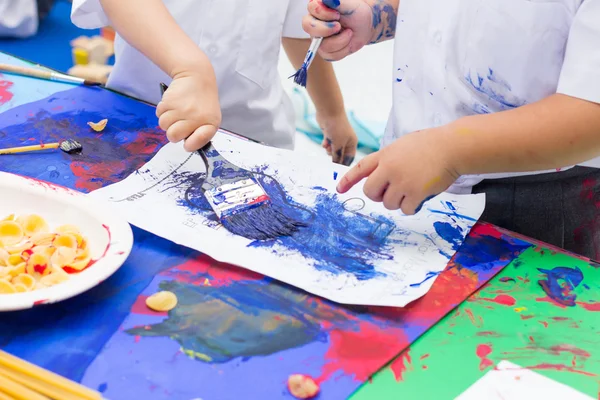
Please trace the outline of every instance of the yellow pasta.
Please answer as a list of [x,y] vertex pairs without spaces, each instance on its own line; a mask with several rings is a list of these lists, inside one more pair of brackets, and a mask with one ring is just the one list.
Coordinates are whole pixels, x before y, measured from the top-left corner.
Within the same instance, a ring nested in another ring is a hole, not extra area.
[[80,272],[92,264],[90,251],[87,240],[75,225],[62,225],[52,231],[46,221],[40,215],[16,215],[12,214],[0,220],[0,295],[26,292],[49,287],[59,284],[69,279],[69,274]]

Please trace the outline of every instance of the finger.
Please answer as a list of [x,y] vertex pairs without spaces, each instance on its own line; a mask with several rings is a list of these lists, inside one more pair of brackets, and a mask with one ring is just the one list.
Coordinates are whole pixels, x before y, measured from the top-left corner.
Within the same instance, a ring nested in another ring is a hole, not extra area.
[[317,20],[316,18],[307,15],[303,18],[302,25],[304,31],[308,33],[312,37],[322,37],[326,38],[332,36],[336,34],[341,30],[341,26],[339,22],[328,22]]
[[322,21],[334,21],[339,20],[340,16],[340,12],[335,10],[331,7],[325,6],[323,2],[319,0],[311,0],[309,3],[307,8],[309,13],[314,17]]
[[207,144],[215,135],[218,129],[218,128],[212,125],[203,125],[195,130],[193,134],[191,135],[185,140],[184,147],[186,151],[191,152],[195,151],[201,148]]
[[329,139],[325,138],[324,138],[321,145],[323,149],[324,148],[325,149],[331,146],[331,141]]
[[324,58],[331,59],[330,55],[331,56],[341,52],[344,50],[346,51],[346,55],[350,53],[349,45],[353,36],[353,31],[349,29],[342,29],[338,34],[324,39],[319,49]]
[[344,155],[342,162],[342,164],[346,166],[350,166],[353,162],[355,158],[355,156],[353,155]]
[[402,212],[406,215],[414,215],[417,211],[422,203],[425,201],[423,197],[411,195],[407,195],[402,202],[401,207]]
[[170,109],[172,108],[166,102],[162,101],[160,101],[157,105],[156,109],[156,113],[155,113],[158,118],[164,113]]
[[354,12],[357,7],[356,2],[352,2],[336,0],[322,0],[323,4],[327,7],[331,9],[337,10],[341,15],[350,15]]
[[347,172],[337,185],[337,191],[340,193],[345,193],[364,178],[368,176],[378,167],[380,152],[376,152],[369,155],[357,163],[357,165]]
[[386,174],[381,168],[377,168],[374,172],[370,174],[365,183],[363,189],[364,194],[373,201],[377,202],[381,202],[389,186],[389,178]]
[[401,206],[403,200],[405,196],[400,185],[395,185],[387,188],[383,197],[383,203],[386,209],[391,210],[398,210]]
[[189,120],[177,120],[171,125],[166,130],[166,135],[168,140],[172,143],[177,143],[185,139],[192,134],[197,127],[197,122]]
[[332,161],[335,163],[340,164],[343,159],[344,153],[343,155],[343,151],[344,149],[340,147],[341,148],[337,148],[333,153],[332,157]]
[[354,160],[357,149],[357,144],[353,141],[348,144],[347,145],[344,150],[344,155],[342,160],[342,164],[346,166],[350,166]]
[[159,120],[158,120],[160,128],[165,131],[166,131],[176,122],[180,120],[179,116],[178,118],[178,113],[173,110],[168,110],[159,116]]

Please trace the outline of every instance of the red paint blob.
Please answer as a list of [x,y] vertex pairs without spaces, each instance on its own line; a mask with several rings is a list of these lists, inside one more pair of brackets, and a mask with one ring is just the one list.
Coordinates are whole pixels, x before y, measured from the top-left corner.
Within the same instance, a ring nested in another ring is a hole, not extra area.
[[[0,105],[4,104],[11,100],[13,97],[13,93],[12,93],[8,90],[13,86],[13,82],[6,80],[4,80],[0,79]],[[0,73],[0,77],[2,76]]]
[[477,357],[479,357],[481,361],[480,362],[479,369],[483,371],[484,370],[489,367],[494,365],[494,363],[487,357],[490,353],[491,355],[492,350],[491,346],[487,344],[479,344],[476,349],[476,353]]
[[146,300],[149,296],[140,295],[132,306],[131,311],[134,314],[139,314],[157,316],[166,316],[169,314],[165,311],[155,311],[147,307]]
[[409,351],[408,349],[403,353],[391,363],[390,368],[394,375],[396,381],[398,382],[403,380],[403,374],[406,372],[412,361]]

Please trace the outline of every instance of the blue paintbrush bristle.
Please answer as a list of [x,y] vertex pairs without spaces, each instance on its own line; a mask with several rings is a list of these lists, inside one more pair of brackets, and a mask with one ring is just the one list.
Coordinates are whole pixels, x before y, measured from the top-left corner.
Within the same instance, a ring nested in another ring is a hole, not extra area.
[[306,87],[307,81],[307,65],[305,62],[303,65],[294,75],[290,76],[291,79],[293,77],[295,83],[303,87]]
[[273,239],[284,236],[290,236],[297,231],[301,227],[305,227],[306,224],[291,218],[274,208],[272,204],[266,202],[258,206],[250,208],[242,212],[237,212],[222,218],[221,222],[226,229],[232,233],[252,240],[266,240]]

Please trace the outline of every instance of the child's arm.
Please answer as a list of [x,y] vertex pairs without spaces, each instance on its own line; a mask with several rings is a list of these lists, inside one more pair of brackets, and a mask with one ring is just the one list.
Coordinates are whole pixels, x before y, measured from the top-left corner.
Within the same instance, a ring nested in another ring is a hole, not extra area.
[[357,51],[365,45],[384,41],[395,38],[397,14],[400,0],[312,0],[308,6],[309,15],[305,16],[303,20],[303,29],[313,37],[325,37],[318,52],[327,60],[332,61],[341,59]]
[[160,127],[165,130],[170,141],[177,142],[184,140],[186,150],[193,151],[203,146],[214,136],[221,121],[216,78],[209,59],[178,25],[161,0],[101,0],[101,4],[113,27],[128,43],[146,56],[173,79],[169,87],[157,109]]
[[363,159],[343,177],[338,186],[338,190],[343,193],[367,176],[363,191],[371,200],[384,202],[387,209],[400,209],[408,215],[418,210],[424,199],[444,191],[461,175],[473,174],[538,171],[559,168],[579,163],[600,155],[600,104],[560,94],[555,94],[538,102],[511,110],[492,114],[465,117],[445,126],[415,132],[400,138],[388,147]]
[[[350,165],[354,159],[357,147],[357,137],[347,118],[341,91],[332,65],[317,55],[309,68],[307,83],[307,90],[317,110],[317,120],[324,133],[323,146],[332,157],[333,162],[345,165]],[[283,46],[294,68],[299,69],[302,65],[310,44],[310,39],[284,38],[282,40]]]

